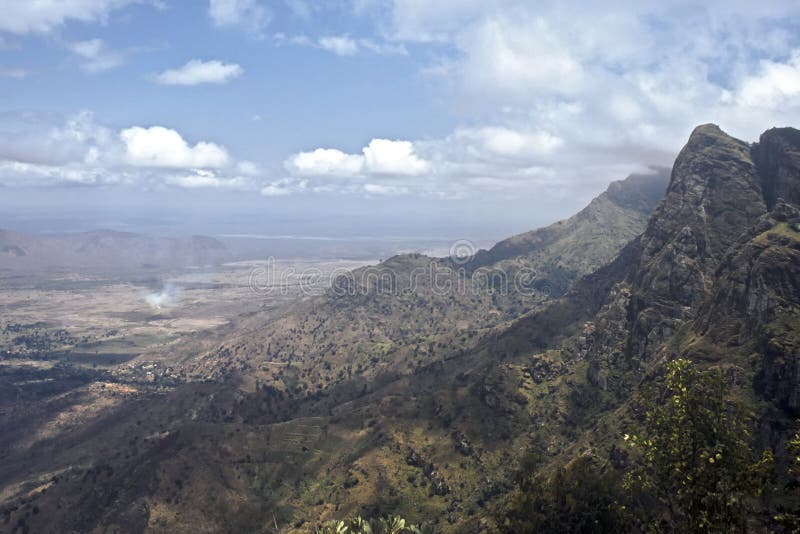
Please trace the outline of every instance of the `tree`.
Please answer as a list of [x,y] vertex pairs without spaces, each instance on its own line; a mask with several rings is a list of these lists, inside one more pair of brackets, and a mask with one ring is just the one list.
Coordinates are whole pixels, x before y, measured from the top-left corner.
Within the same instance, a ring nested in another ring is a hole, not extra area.
[[[787,440],[786,447],[790,457],[788,471],[789,481],[786,485],[786,490],[788,495],[794,495],[793,501],[798,503],[797,496],[798,488],[800,488],[800,430],[793,437]],[[785,510],[775,516],[775,520],[788,532],[796,533],[800,533],[800,509],[794,508],[795,509]]]
[[659,400],[651,396],[645,400],[646,413],[644,427],[640,433],[624,437],[632,446],[640,451],[639,466],[628,472],[625,484],[630,488],[650,490],[669,510],[674,528],[689,532],[724,532],[745,531],[747,512],[755,496],[760,495],[772,466],[772,451],[764,451],[760,460],[756,460],[750,441],[747,419],[740,407],[729,398],[726,382],[720,369],[702,372],[687,359],[678,359],[668,363],[665,387]]

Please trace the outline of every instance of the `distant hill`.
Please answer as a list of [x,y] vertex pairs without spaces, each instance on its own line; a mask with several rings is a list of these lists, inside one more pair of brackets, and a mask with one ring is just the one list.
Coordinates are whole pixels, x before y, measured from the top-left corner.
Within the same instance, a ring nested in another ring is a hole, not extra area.
[[0,269],[17,270],[70,269],[83,269],[119,272],[204,265],[217,263],[227,258],[228,252],[225,246],[216,239],[203,236],[172,238],[151,237],[138,234],[108,230],[54,235],[36,235],[0,230]]
[[669,179],[669,169],[657,168],[650,174],[634,174],[623,180],[612,182],[606,191],[591,201],[589,205],[572,217],[549,226],[514,236],[499,242],[488,251],[479,251],[468,265],[473,268],[492,266],[496,268],[510,268],[521,262],[538,273],[541,278],[547,278],[555,293],[562,294],[576,279],[593,271],[611,261],[623,246],[643,231],[652,212],[663,198]]

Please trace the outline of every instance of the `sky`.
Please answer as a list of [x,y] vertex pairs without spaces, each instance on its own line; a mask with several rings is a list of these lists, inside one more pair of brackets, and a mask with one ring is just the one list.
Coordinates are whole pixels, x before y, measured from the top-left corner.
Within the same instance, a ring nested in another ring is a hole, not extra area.
[[695,126],[712,121],[732,135],[751,142],[772,126],[800,126],[800,3],[793,1],[622,2],[437,0],[0,0],[0,226],[34,228],[44,231],[99,226],[181,232],[319,235],[388,235],[494,238],[543,225],[576,212],[614,180],[658,166],[669,166]]

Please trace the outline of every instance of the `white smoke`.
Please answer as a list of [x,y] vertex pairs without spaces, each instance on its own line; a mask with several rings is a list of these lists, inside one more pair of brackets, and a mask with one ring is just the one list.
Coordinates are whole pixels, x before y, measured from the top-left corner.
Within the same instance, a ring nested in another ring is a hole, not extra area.
[[177,288],[173,285],[168,283],[163,286],[161,292],[153,292],[146,295],[145,300],[153,309],[157,310],[174,305],[177,298]]

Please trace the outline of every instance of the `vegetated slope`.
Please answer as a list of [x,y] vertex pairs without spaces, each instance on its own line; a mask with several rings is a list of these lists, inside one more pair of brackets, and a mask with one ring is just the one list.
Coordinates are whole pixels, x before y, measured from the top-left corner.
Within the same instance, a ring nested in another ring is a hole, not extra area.
[[195,236],[183,238],[157,238],[132,233],[104,230],[70,234],[50,235],[36,235],[0,230],[0,268],[9,270],[78,269],[87,269],[95,271],[117,271],[126,272],[147,269],[194,266],[218,263],[229,257],[225,246],[213,237]]

